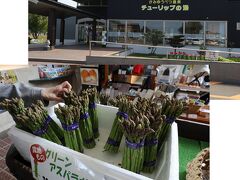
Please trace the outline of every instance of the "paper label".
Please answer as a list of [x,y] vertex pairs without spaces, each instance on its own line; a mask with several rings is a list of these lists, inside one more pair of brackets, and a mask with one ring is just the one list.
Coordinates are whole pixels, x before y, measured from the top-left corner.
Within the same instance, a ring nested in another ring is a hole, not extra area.
[[115,179],[113,178],[107,177],[107,176],[101,173],[96,172],[96,170],[94,170],[85,163],[73,156],[72,156],[65,152],[61,149],[55,149],[42,144],[34,144],[30,146],[31,161],[33,176],[34,178],[40,180],[60,180],[64,179],[71,180],[80,180],[103,179]]
[[218,60],[219,56],[219,53],[217,52],[208,52],[210,51],[206,52],[205,58],[209,60]]
[[197,119],[198,115],[194,114],[188,114],[188,118],[195,119]]

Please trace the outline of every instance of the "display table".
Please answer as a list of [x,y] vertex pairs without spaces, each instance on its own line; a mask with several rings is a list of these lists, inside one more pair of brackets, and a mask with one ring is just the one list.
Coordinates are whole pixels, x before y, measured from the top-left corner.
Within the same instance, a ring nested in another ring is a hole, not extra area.
[[183,84],[179,83],[175,85],[179,88],[179,89],[183,91],[187,91],[200,92],[200,91],[205,92],[210,92],[210,88],[204,88],[197,86],[190,86],[186,84]]
[[[120,165],[122,158],[124,143],[124,137],[120,147],[119,153],[113,154],[103,151],[103,148],[110,132],[113,121],[118,110],[118,108],[100,105],[97,106],[99,121],[100,138],[96,140],[97,146],[92,149],[85,149],[84,154],[79,153],[70,149],[51,142],[23,131],[15,127],[11,128],[8,134],[16,148],[24,159],[28,161],[33,161],[31,157],[30,148],[32,145],[37,144],[43,147],[47,151],[56,151],[58,155],[65,156],[71,164],[71,168],[70,171],[75,171],[83,177],[89,179],[136,179],[154,179],[175,180],[179,180],[179,171],[178,148],[178,132],[176,123],[173,124],[160,153],[158,158],[159,158],[156,170],[151,174],[144,174],[146,173],[137,174],[121,168]],[[39,163],[37,167],[39,172],[47,172],[43,175],[49,179],[55,178],[55,174],[51,174],[49,163],[50,156],[45,163],[46,165]],[[57,118],[53,112],[53,108],[49,108],[49,113],[52,118],[58,122]]]

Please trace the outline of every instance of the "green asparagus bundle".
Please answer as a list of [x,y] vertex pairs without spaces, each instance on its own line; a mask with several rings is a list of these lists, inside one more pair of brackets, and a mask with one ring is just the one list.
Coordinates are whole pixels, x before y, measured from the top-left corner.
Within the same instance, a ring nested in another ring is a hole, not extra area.
[[101,93],[99,95],[100,104],[104,105],[108,105],[108,102],[110,98],[111,97],[105,94]]
[[126,138],[126,144],[124,148],[124,152],[122,162],[122,168],[129,170],[136,173],[140,173],[143,167],[144,157],[144,143],[145,139],[148,134],[154,133],[154,130],[149,127],[150,123],[147,117],[136,110],[130,118],[124,119],[123,118],[119,119],[120,125],[121,126],[123,131]]
[[148,108],[151,108],[149,107],[150,101],[149,99],[139,97],[136,103],[136,108],[141,112],[144,114],[147,112]]
[[11,99],[6,99],[1,102],[0,103],[0,108],[5,110],[9,112],[16,124],[16,127],[23,130],[27,132],[31,132],[31,130],[23,123],[19,121],[16,117],[18,115],[24,114],[22,113],[25,112],[26,108],[25,110],[24,101],[21,99],[17,98],[13,98],[10,100]]
[[111,106],[118,107],[118,100],[115,98],[111,98],[110,100],[109,98],[107,105]]
[[91,148],[95,147],[96,144],[94,138],[91,121],[88,112],[89,104],[89,100],[88,95],[86,91],[83,91],[81,96],[76,95],[76,93],[72,91],[68,92],[70,93],[64,93],[63,98],[65,102],[65,104],[70,105],[74,105],[72,106],[78,107],[80,114],[80,118],[78,119],[80,130],[82,137],[84,146],[87,148]]
[[78,98],[79,103],[83,106],[82,107],[80,110],[80,117],[79,122],[80,128],[82,135],[84,146],[89,149],[94,148],[96,145],[94,138],[94,135],[92,125],[89,114],[88,115],[89,104],[89,100],[88,95],[86,91],[83,91],[82,94]]
[[64,142],[64,136],[63,129],[59,127],[57,123],[53,120],[52,119],[48,114],[47,110],[45,108],[43,103],[41,102],[43,101],[37,101],[37,103],[32,105],[33,107],[37,107],[40,111],[42,111],[45,117],[45,122],[46,126],[47,124],[52,128],[59,139],[63,142]]
[[78,95],[73,91],[69,91],[71,92],[64,92],[63,97],[64,101],[66,105],[72,105],[77,107],[81,107],[81,104],[80,104]]
[[62,126],[64,130],[64,135],[65,145],[71,149],[75,150],[76,151],[84,153],[83,152],[83,142],[81,134],[79,127],[79,123],[78,121],[80,118],[80,114],[79,107],[70,105],[71,106],[64,105],[66,106],[61,107],[60,105],[58,108],[55,108],[55,112],[57,116],[61,122]]
[[17,127],[23,130],[44,138],[59,144],[62,144],[60,140],[63,136],[63,134],[62,130],[48,115],[48,113],[43,104],[41,101],[37,101],[37,103],[36,104],[32,104],[30,108],[25,108],[24,103],[24,101],[20,98],[14,98],[10,100],[6,99],[0,103],[1,108],[2,108],[9,111],[13,118],[16,123]]
[[99,136],[99,125],[97,113],[96,106],[96,104],[98,100],[98,93],[96,88],[90,88],[92,89],[87,89],[87,91],[89,99],[89,112],[90,118],[92,125],[94,136],[96,138],[100,137]]
[[166,116],[165,122],[164,120],[163,122],[160,131],[158,141],[159,141],[158,146],[158,150],[160,149],[163,143],[170,128],[173,122],[174,123],[177,117],[178,118],[184,111],[186,107],[184,102],[181,100],[174,99],[170,99],[166,97],[163,99],[162,100],[162,114]]
[[161,125],[165,119],[165,118],[166,117],[161,115],[161,110],[160,106],[153,102],[149,102],[149,108],[147,112],[146,111],[146,116],[147,116],[150,122],[150,128],[154,130],[154,132],[146,136],[144,147],[144,157],[143,172],[152,173],[156,166],[157,155],[158,151],[157,152],[158,146],[158,138],[160,130]]
[[115,105],[120,108],[114,120],[111,130],[110,134],[106,143],[104,147],[105,150],[113,153],[117,153],[119,149],[120,144],[123,136],[123,132],[121,128],[120,127],[119,120],[123,119],[127,119],[134,107],[133,103],[125,97],[123,96],[116,98],[117,102]]
[[34,104],[30,107],[26,108],[26,109],[22,114],[18,114],[16,117],[16,119],[22,123],[24,123],[31,131],[34,135],[39,136],[55,143],[62,145],[62,143],[56,134],[54,130],[49,124],[52,119],[50,119],[46,110],[44,109],[43,111],[39,106],[40,102],[36,103],[38,104]]

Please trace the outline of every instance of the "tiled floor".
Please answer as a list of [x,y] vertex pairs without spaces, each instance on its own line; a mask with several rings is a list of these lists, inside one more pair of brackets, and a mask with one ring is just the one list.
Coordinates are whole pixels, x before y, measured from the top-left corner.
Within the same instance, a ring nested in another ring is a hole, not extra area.
[[0,141],[0,179],[3,180],[15,180],[17,179],[13,176],[11,174],[5,162],[5,158],[9,148],[11,144],[11,140],[7,137],[3,138],[1,138]]
[[[88,46],[74,45],[67,45],[65,46],[55,47],[55,49],[48,51],[42,49],[44,48],[33,48],[29,49],[29,59],[30,61],[39,62],[41,59],[43,63],[46,59],[49,62],[69,63],[74,64],[78,64],[81,62],[85,63],[86,59],[86,56],[89,56],[89,48]],[[118,52],[122,50],[121,48],[106,48],[100,47],[96,46],[98,47],[92,47],[92,51],[91,54],[95,56],[104,56],[113,54]]]

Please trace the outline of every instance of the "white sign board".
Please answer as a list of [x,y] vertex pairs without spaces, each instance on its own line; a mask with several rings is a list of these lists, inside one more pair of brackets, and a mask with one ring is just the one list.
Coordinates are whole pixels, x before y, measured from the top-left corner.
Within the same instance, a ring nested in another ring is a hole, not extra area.
[[207,60],[218,60],[219,56],[219,53],[217,52],[211,52],[207,51],[205,57]]
[[236,29],[239,30],[240,30],[240,22],[238,22],[236,26]]
[[50,146],[42,144],[34,144],[30,146],[31,162],[32,167],[33,177],[38,180],[59,180],[63,179],[72,180],[89,180],[93,179],[106,180],[114,180],[114,178],[110,177],[107,176],[102,173],[98,173],[96,170],[92,169],[85,163],[81,161],[75,157],[71,154],[67,153],[60,149],[56,149]]

